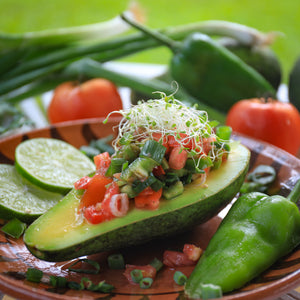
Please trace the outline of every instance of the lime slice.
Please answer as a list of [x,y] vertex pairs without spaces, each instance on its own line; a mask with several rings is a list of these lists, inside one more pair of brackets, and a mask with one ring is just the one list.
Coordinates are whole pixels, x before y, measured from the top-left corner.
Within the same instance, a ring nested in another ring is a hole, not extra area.
[[48,138],[37,138],[27,140],[19,144],[15,152],[15,164],[17,171],[31,182],[47,190],[62,193],[66,193],[72,188],[75,181],[88,174],[95,171],[95,165],[90,159],[79,150],[64,141]]
[[15,218],[27,223],[31,222],[57,203],[62,199],[62,195],[57,193],[53,193],[40,188],[34,185],[20,175],[12,165],[0,164],[0,218],[9,220]]

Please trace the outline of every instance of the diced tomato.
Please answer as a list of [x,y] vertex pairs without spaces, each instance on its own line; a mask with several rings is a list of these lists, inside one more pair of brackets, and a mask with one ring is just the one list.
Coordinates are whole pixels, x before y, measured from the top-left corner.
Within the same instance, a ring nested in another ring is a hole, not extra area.
[[150,278],[154,279],[156,275],[156,270],[153,266],[149,265],[140,266],[136,265],[129,265],[127,264],[125,268],[125,272],[123,273],[127,279],[131,284],[137,284],[132,280],[130,272],[136,269],[138,269],[142,271],[143,278]]
[[188,155],[187,151],[183,149],[180,147],[176,147],[172,149],[169,158],[169,167],[175,170],[179,170],[183,168],[185,166]]
[[215,137],[211,137],[203,139],[203,152],[206,154],[208,154],[212,147],[212,143],[217,140],[216,139]]
[[168,144],[171,148],[178,147],[183,147],[190,148],[191,150],[192,142],[192,141],[189,136],[185,133],[178,133],[176,137],[172,135],[168,136]]
[[109,186],[106,191],[102,202],[101,205],[102,209],[107,210],[105,211],[110,211],[110,207],[109,207],[112,196],[120,193],[119,187],[116,182],[113,181]]
[[96,166],[96,173],[101,175],[105,176],[105,174],[107,170],[110,165],[111,161],[111,159],[108,152],[104,152],[99,154],[94,157],[94,162]]
[[[91,223],[93,224],[97,224],[110,219],[114,218],[114,214],[112,213],[110,204],[112,196],[116,195],[120,193],[119,188],[116,182],[111,182],[111,179],[110,179],[106,177],[102,177],[102,178],[106,178],[110,180],[111,183],[107,189],[106,190],[106,186],[104,186],[105,190],[103,195],[100,201],[94,203],[88,206],[85,206],[84,215],[87,220]],[[101,175],[95,175],[94,177],[96,176],[101,177]],[[86,193],[89,189],[87,189]]]
[[155,192],[154,191],[149,185],[148,187],[143,190],[143,191],[138,194],[138,196],[146,196],[151,195]]
[[88,189],[86,188],[90,185],[89,184],[92,179],[92,178],[93,177],[85,176],[81,178],[74,183],[74,188],[78,190],[81,189]]
[[160,165],[158,166],[156,166],[152,171],[154,176],[158,177],[165,174],[165,172],[162,166]]
[[173,267],[191,266],[196,264],[196,261],[194,261],[188,258],[187,254],[183,253],[184,252],[166,250],[163,255],[163,264],[169,267]]
[[136,208],[142,208],[146,209],[153,210],[157,209],[159,207],[160,199],[162,195],[162,189],[161,189],[157,191],[152,190],[150,187],[148,187],[143,191],[140,194],[134,198]]
[[113,218],[112,214],[102,209],[97,209],[97,207],[96,205],[92,205],[84,209],[84,216],[86,220],[92,224],[98,224],[104,221],[109,220]]
[[185,244],[183,249],[183,253],[186,254],[189,259],[193,261],[198,261],[203,251],[202,249],[192,244]]
[[112,179],[101,175],[99,174],[95,174],[91,179],[81,199],[80,206],[79,204],[79,209],[82,209],[83,207],[87,207],[103,201],[106,191],[106,185],[107,185],[112,182]]

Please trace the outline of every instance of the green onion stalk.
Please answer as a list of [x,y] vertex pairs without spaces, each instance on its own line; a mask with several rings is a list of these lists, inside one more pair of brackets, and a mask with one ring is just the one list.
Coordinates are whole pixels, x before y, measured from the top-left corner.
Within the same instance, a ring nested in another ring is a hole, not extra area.
[[198,109],[206,111],[211,119],[216,120],[223,124],[225,121],[225,115],[222,113],[199,101],[188,94],[176,85],[173,86],[163,81],[156,79],[149,80],[137,76],[127,75],[123,73],[111,70],[106,66],[94,60],[88,58],[84,58],[71,64],[66,67],[57,74],[53,76],[46,77],[38,81],[34,84],[27,86],[27,89],[20,89],[19,93],[11,94],[9,99],[4,96],[0,96],[0,103],[7,100],[11,103],[16,103],[25,97],[31,97],[37,92],[46,92],[49,88],[53,88],[60,83],[71,80],[76,80],[80,78],[84,80],[91,78],[98,77],[107,79],[122,87],[127,87],[132,89],[145,95],[153,98],[156,91],[167,95],[168,96],[172,95],[179,100],[190,106],[196,105]]
[[[26,48],[26,54],[18,52],[18,49],[13,49],[12,52],[8,52],[0,57],[0,95],[5,95],[15,90],[15,88],[22,87],[50,73],[58,72],[64,68],[64,66],[84,57],[89,57],[101,62],[109,61],[137,53],[144,50],[162,46],[159,42],[154,40],[150,37],[146,37],[141,33],[136,34],[131,34],[104,41],[92,43],[87,45],[71,45],[55,48],[50,51],[43,49],[39,51]],[[164,28],[160,30],[165,35],[175,40],[181,40],[191,33],[198,31],[212,35],[219,36],[228,36],[236,39],[244,44],[251,45],[257,45],[269,43],[271,34],[264,34],[252,28],[234,23],[221,21],[206,21],[201,22]]]
[[[0,33],[0,52],[4,53],[14,49],[28,49],[36,47],[43,49],[46,47],[50,47],[65,46],[87,42],[103,40],[126,32],[130,27],[118,16],[117,16],[109,20],[92,24],[77,26],[43,30],[34,32],[16,33],[8,34],[10,33]],[[127,17],[139,21],[143,20],[143,15],[141,10],[137,4],[132,4],[123,12]]]

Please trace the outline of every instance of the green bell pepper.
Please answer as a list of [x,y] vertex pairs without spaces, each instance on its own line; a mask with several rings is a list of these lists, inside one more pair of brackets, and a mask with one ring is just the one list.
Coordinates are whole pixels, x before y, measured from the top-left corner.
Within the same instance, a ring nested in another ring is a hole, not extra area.
[[227,112],[235,102],[242,99],[271,96],[275,98],[276,92],[272,86],[262,75],[225,47],[205,34],[199,33],[194,33],[190,35],[182,42],[175,41],[164,35],[156,31],[151,30],[127,18],[123,14],[122,18],[134,27],[152,37],[168,47],[172,50],[174,54],[171,60],[170,67],[172,77],[178,82],[179,86],[184,88],[190,95],[222,112]]
[[228,292],[241,287],[254,278],[273,264],[281,257],[292,251],[296,246],[300,244],[300,214],[297,205],[294,203],[299,199],[300,191],[300,179],[293,190],[287,198],[277,195],[271,196],[258,192],[247,193],[239,197],[221,223],[217,231],[210,241],[208,246],[192,273],[187,282],[185,288],[185,293],[191,298],[201,298],[201,286],[204,284],[211,284],[220,286],[223,292]]

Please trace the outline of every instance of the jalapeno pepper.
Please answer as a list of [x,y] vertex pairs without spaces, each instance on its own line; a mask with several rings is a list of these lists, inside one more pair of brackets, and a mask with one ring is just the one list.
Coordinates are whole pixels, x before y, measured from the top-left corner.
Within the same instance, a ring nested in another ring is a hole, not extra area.
[[241,287],[254,278],[273,264],[281,257],[292,251],[300,242],[300,214],[297,205],[294,203],[299,199],[300,193],[300,179],[293,190],[287,198],[277,195],[271,196],[258,192],[249,193],[239,197],[223,220],[208,246],[188,280],[185,287],[185,293],[191,298],[201,298],[201,284],[213,284],[221,287],[223,292],[228,292]]

